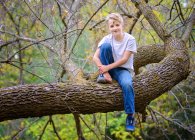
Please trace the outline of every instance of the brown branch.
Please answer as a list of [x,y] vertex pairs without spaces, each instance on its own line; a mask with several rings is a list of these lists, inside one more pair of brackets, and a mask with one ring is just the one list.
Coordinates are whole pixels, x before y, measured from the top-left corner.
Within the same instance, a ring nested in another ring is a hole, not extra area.
[[162,5],[161,4],[164,0],[159,1],[161,2],[157,2],[159,3],[155,5],[155,7],[158,6]]
[[139,10],[137,11],[135,15],[132,15],[127,12],[129,11],[125,11],[127,10],[121,6],[119,2],[119,0],[117,0],[117,3],[119,7],[126,17],[127,16],[129,18],[133,18],[133,22],[130,27],[129,29],[129,33],[131,34],[133,29],[136,24],[138,20],[141,15],[141,11]]
[[86,126],[87,126],[90,131],[94,133],[98,140],[100,140],[100,139],[94,130],[91,128],[89,126],[81,116],[79,114],[79,118],[81,118],[81,119]]
[[[7,46],[14,43],[18,41],[18,39],[16,39],[14,40],[8,41],[3,44],[0,45],[0,51],[1,51],[3,47]],[[1,31],[0,30],[0,32],[1,32]]]
[[158,18],[154,13],[151,7],[143,0],[132,0],[133,2],[135,1],[135,3],[136,7],[140,10],[150,24],[156,32],[160,38],[164,41],[168,38],[171,37],[171,36],[162,24]]
[[36,122],[41,119],[39,118],[36,119],[31,123],[27,126],[22,128],[19,128],[19,132],[18,130],[11,138],[13,140],[17,140],[18,138],[17,137],[19,136],[19,139],[21,135],[29,128]]
[[69,60],[70,56],[72,53],[74,49],[74,48],[76,45],[82,33],[85,29],[94,16],[97,14],[100,9],[102,9],[102,7],[110,0],[106,0],[93,14],[85,24],[81,31],[79,33],[74,43],[69,52],[67,56],[68,56],[68,58]]
[[7,64],[8,64],[17,68],[20,70],[21,69],[26,72],[32,75],[37,77],[47,83],[51,85],[51,83],[50,83],[41,77],[27,70],[16,65],[12,63],[8,62]]
[[25,3],[29,9],[38,20],[50,31],[51,31],[54,36],[55,34],[55,32],[50,29],[42,20],[43,19],[39,18],[33,10],[26,1],[27,0],[24,0]]
[[97,26],[105,21],[105,19],[103,19],[101,20],[96,23],[91,27],[90,26],[89,30],[92,30]]
[[[38,44],[42,42],[44,42],[48,40],[50,40],[58,36],[73,32],[76,30],[72,30],[74,31],[66,32],[67,33],[62,32],[58,34],[56,34],[50,37],[37,41],[30,44],[21,48],[19,51],[17,51],[11,56],[6,60],[9,61],[18,53],[18,52],[28,48],[29,47],[33,45]],[[53,50],[52,47],[51,50]]]
[[195,25],[195,9],[194,9],[189,18],[190,23],[189,21],[187,24],[187,26],[185,31],[182,37],[182,39],[185,43],[186,42],[189,40],[190,36],[192,30],[194,25]]
[[135,73],[138,74],[138,72],[139,68],[148,64],[155,63],[157,63],[161,61],[165,56],[165,47],[162,45],[154,45],[156,44],[152,45],[144,46],[138,48],[137,52],[136,56],[135,54],[134,63]]
[[58,133],[55,126],[54,122],[51,115],[50,117],[49,115],[49,119],[52,125],[54,132],[58,138],[60,140],[61,140],[61,138]]
[[157,43],[154,36],[152,34],[143,24],[142,20],[141,23],[141,24],[143,28],[141,29],[144,29],[149,33],[153,40],[155,44]]
[[172,5],[171,8],[169,15],[169,19],[167,20],[170,20],[172,16],[172,12],[174,8],[176,1],[174,0]]
[[44,133],[47,127],[50,122],[50,119],[49,119],[43,128],[43,129],[40,135],[39,140],[41,140]]
[[59,15],[64,26],[65,26],[65,30],[67,30],[67,25],[64,19],[65,17],[62,16],[62,10],[59,2],[57,1],[59,0],[55,0],[57,4],[59,12]]
[[78,138],[78,140],[85,140],[85,139],[82,132],[81,125],[79,117],[79,115],[74,113],[73,114],[75,120],[77,132]]
[[149,106],[147,106],[147,109],[153,112],[153,113],[158,115],[164,119],[182,128],[185,130],[186,130],[194,135],[195,135],[195,132],[191,130],[188,126],[186,126],[180,122],[178,122],[173,119],[167,117],[157,111],[153,109]]
[[129,29],[129,33],[131,34],[133,29],[134,29],[135,26],[138,20],[141,15],[141,12],[139,10],[136,14],[136,18],[133,19],[133,22]]
[[[184,23],[184,20],[185,20],[182,12],[181,7],[179,0],[176,0],[178,6],[178,8],[177,8],[177,6],[176,6],[176,9],[181,17],[181,22]],[[178,9],[179,8],[179,9]]]

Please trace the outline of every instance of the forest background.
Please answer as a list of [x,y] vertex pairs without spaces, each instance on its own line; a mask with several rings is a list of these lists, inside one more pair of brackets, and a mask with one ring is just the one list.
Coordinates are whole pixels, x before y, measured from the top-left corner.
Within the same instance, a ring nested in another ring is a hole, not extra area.
[[[152,44],[160,47],[164,42],[159,36],[147,20],[135,6],[135,3],[125,0],[45,0],[2,0],[0,3],[0,88],[5,88],[14,86],[31,84],[36,85],[44,83],[65,83],[68,81],[76,81],[82,84],[84,79],[90,79],[94,73],[97,73],[97,69],[93,63],[92,58],[95,50],[100,39],[108,33],[105,18],[109,13],[116,12],[120,13],[125,19],[125,31],[130,33],[136,38],[138,48]],[[0,122],[0,140],[30,139],[34,140],[41,139],[45,140],[62,139],[94,139],[115,139],[119,140],[126,139],[182,139],[195,139],[195,50],[194,29],[193,27],[186,42],[186,44],[190,58],[190,72],[188,77],[159,97],[149,103],[146,107],[147,114],[136,113],[136,131],[132,133],[125,132],[125,115],[123,111],[117,111],[105,113],[97,113],[85,115],[79,114],[66,114],[35,117],[23,119],[7,120]],[[148,0],[147,3],[151,8],[154,14],[169,32],[174,37],[181,38],[187,26],[189,17],[194,12],[195,2],[191,0]],[[158,63],[153,63],[140,67],[136,74],[149,70]],[[3,104],[2,98],[0,98],[0,104]]]

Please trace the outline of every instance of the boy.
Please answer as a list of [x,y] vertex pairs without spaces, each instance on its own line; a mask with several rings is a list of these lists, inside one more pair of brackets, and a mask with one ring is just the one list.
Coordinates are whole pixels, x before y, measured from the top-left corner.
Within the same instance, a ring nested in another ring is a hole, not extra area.
[[126,130],[129,131],[134,131],[135,128],[134,123],[134,115],[135,111],[134,102],[134,93],[132,80],[132,76],[134,72],[133,63],[133,59],[134,53],[138,52],[137,51],[135,38],[131,35],[123,31],[124,22],[122,17],[120,14],[116,13],[112,13],[108,15],[106,19],[108,23],[108,28],[110,32],[110,34],[106,36],[99,42],[98,47],[94,55],[93,59],[97,66],[99,70],[100,75],[98,77],[97,82],[102,83],[112,83],[112,78],[116,80],[119,84],[122,90],[123,94],[124,105],[125,111],[127,115],[126,122]]

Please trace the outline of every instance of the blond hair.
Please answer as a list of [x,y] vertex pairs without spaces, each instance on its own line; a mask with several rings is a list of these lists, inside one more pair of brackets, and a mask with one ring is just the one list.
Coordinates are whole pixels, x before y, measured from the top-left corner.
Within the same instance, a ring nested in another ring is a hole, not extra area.
[[115,20],[121,23],[122,24],[124,24],[124,21],[122,17],[119,13],[113,13],[109,14],[106,18],[106,22],[107,21],[111,19]]

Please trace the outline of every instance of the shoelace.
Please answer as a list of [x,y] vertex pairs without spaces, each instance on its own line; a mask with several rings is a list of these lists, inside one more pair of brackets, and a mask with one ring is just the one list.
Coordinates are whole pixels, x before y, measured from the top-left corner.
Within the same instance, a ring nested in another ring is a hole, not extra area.
[[134,121],[134,118],[132,117],[128,117],[127,120],[127,124],[129,125],[133,125]]

